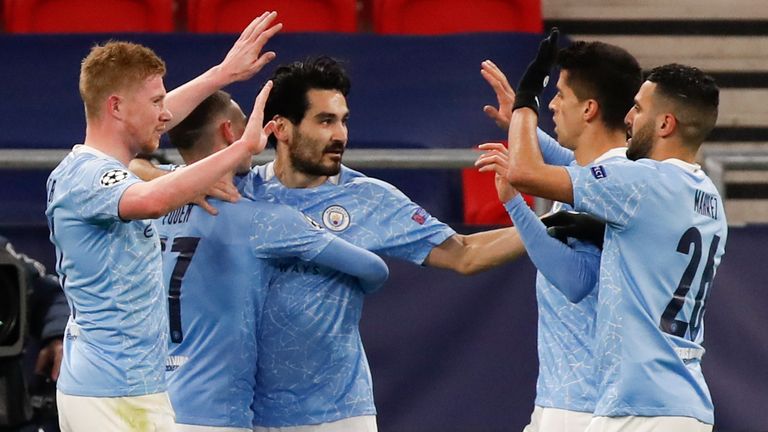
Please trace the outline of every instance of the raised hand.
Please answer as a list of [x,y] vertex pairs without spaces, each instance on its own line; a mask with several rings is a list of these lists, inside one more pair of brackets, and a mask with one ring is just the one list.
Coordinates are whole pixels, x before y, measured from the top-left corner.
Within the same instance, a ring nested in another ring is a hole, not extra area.
[[513,105],[512,110],[527,107],[533,109],[537,114],[539,105],[538,101],[538,97],[541,93],[548,83],[549,75],[556,58],[558,48],[557,43],[559,35],[559,29],[553,28],[548,36],[541,42],[535,59],[529,64],[520,81],[517,88],[517,95]]
[[483,110],[499,127],[505,131],[509,129],[510,120],[512,109],[515,99],[515,94],[514,90],[509,83],[504,73],[491,60],[487,60],[481,63],[481,74],[493,89],[496,94],[499,108],[489,105],[484,106]]
[[264,150],[266,146],[268,137],[274,130],[275,126],[275,122],[271,121],[262,127],[264,114],[265,105],[273,85],[272,81],[267,81],[255,99],[254,107],[251,113],[244,132],[242,136],[238,141],[243,141],[247,143],[249,150],[252,154],[257,154]]
[[506,147],[500,143],[484,143],[478,147],[485,152],[476,160],[475,164],[481,172],[491,171],[495,172],[495,184],[497,191],[497,196],[502,203],[506,203],[513,198],[519,193],[515,188],[510,185],[505,176],[508,169],[508,152]]
[[263,53],[261,52],[265,45],[282,27],[281,22],[269,28],[277,16],[277,12],[265,12],[249,24],[229,51],[218,67],[228,83],[232,82],[246,80],[250,78],[276,57],[275,52],[271,51]]

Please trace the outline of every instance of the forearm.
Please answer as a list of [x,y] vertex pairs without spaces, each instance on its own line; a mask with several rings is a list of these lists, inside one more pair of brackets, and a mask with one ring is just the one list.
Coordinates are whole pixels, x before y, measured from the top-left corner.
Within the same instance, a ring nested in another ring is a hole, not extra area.
[[150,181],[133,185],[126,190],[121,199],[119,211],[121,218],[128,220],[135,219],[153,219],[161,216],[174,209],[178,208],[204,194],[213,185],[224,176],[229,173],[246,157],[251,154],[245,141],[238,141],[225,149],[205,158],[181,170],[177,170]]
[[165,103],[172,116],[172,120],[169,122],[168,129],[172,128],[179,123],[190,114],[192,110],[196,107],[207,97],[232,82],[235,78],[226,76],[220,65],[213,67],[194,79],[169,92],[166,97]]
[[579,252],[564,244],[560,241],[549,236],[544,225],[527,206],[519,195],[504,205],[513,220],[530,258],[541,273],[548,280],[572,302],[578,302],[591,292],[597,282],[599,263],[599,256],[585,252]]
[[129,170],[135,174],[138,177],[145,181],[149,181],[167,174],[171,172],[158,168],[149,161],[145,159],[135,158],[130,161],[129,166]]
[[521,108],[513,111],[509,132],[509,163],[506,177],[512,186],[522,192],[549,199],[572,204],[573,194],[570,178],[564,168],[545,164],[539,146],[537,132],[538,115],[530,108]]
[[358,247],[340,238],[335,238],[313,261],[316,263],[351,275],[358,278],[361,288],[366,293],[370,293],[380,289],[388,277],[389,273],[387,265],[380,257],[373,253],[364,249]]
[[449,269],[465,275],[471,275],[500,265],[518,258],[525,252],[523,245],[515,229],[511,227],[467,235],[455,235],[433,249],[425,261],[426,265],[439,268]]

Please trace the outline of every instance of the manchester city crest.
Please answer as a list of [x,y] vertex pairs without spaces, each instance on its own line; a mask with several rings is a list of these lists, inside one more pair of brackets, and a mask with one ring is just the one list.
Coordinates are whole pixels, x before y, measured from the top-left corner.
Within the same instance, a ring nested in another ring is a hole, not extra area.
[[327,229],[338,232],[347,229],[350,223],[350,216],[346,209],[338,205],[329,206],[323,213],[322,218],[323,223]]

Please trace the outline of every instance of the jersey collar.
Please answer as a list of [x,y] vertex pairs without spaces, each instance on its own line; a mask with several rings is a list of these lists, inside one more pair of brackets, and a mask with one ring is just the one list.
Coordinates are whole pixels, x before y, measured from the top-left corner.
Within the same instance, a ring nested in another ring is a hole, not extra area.
[[618,157],[626,158],[627,147],[616,147],[607,151],[601,155],[596,158],[592,163],[595,164],[611,158]]
[[698,164],[693,164],[674,158],[664,160],[660,162],[664,163],[668,163],[679,167],[684,170],[688,171],[694,174],[701,174],[701,166]]

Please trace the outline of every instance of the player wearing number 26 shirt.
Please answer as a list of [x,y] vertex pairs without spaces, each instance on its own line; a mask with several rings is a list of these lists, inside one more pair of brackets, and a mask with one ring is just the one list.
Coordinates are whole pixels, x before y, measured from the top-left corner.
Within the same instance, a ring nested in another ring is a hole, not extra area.
[[724,252],[727,233],[727,225],[721,197],[711,181],[698,166],[675,159],[660,162],[648,159],[618,162],[584,168],[567,167],[573,182],[574,208],[589,212],[607,221],[598,299],[596,351],[599,399],[595,411],[596,416],[677,416],[692,417],[708,424],[714,424],[712,401],[701,370],[702,344],[704,334],[703,319],[716,268]]
[[274,269],[270,259],[292,257],[337,270],[353,276],[351,288],[366,291],[377,289],[387,279],[388,271],[385,263],[375,254],[354,246],[330,233],[295,209],[281,204],[243,199],[235,203],[217,202],[218,216],[212,216],[199,207],[188,205],[168,214],[156,221],[163,251],[163,276],[168,289],[169,325],[169,358],[166,368],[169,394],[176,413],[176,424],[205,426],[251,430],[253,415],[251,406],[253,402],[258,349],[256,335],[262,319],[262,306]]

